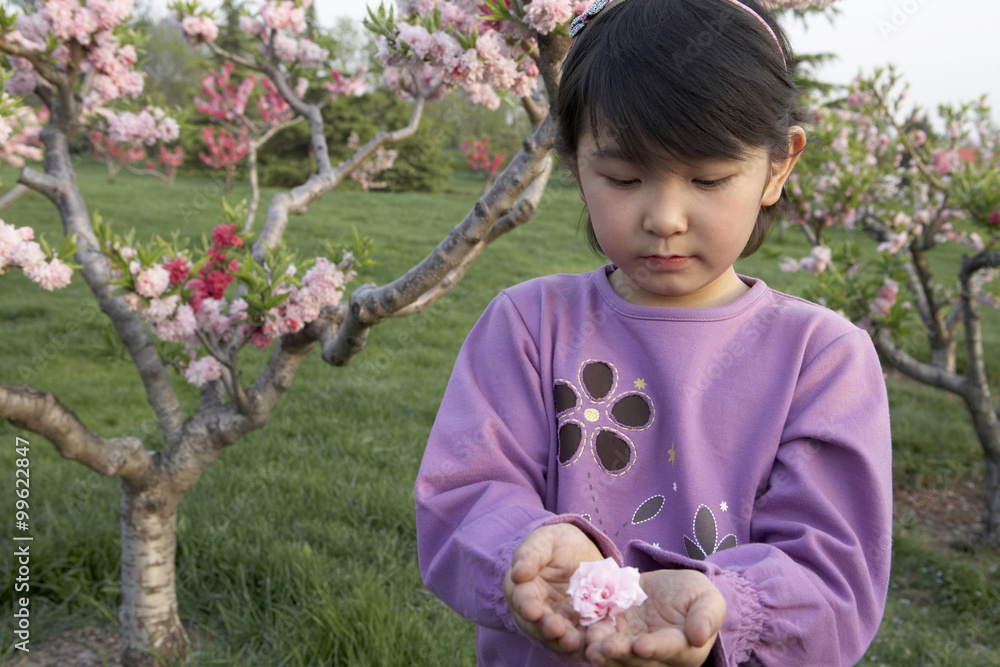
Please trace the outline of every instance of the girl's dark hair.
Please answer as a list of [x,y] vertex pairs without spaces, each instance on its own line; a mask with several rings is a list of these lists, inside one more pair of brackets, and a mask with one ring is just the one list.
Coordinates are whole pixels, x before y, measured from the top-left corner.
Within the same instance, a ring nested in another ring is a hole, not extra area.
[[[773,162],[788,157],[788,129],[800,119],[792,60],[786,37],[771,16],[753,0],[742,0],[769,24],[780,42],[782,52],[764,26],[747,11],[724,0],[618,0],[598,14],[576,39],[564,63],[556,105],[556,149],[576,174],[578,140],[588,128],[599,146],[609,141],[626,160],[645,167],[671,168],[679,163],[708,159],[743,159],[750,148],[766,148]],[[747,257],[760,247],[776,213],[777,204],[763,208],[742,256]],[[590,246],[603,255],[588,217],[587,230]],[[789,61],[787,70],[781,54]]]

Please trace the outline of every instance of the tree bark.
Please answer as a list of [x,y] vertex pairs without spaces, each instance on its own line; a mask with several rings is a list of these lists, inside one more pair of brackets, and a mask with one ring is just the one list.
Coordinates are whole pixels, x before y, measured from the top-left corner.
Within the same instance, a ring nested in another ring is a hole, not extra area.
[[1000,422],[991,393],[986,370],[979,307],[973,292],[972,279],[978,271],[1000,265],[1000,252],[983,251],[973,257],[963,257],[959,277],[961,292],[961,304],[965,333],[969,386],[964,398],[972,416],[973,424],[984,453],[985,467],[985,499],[981,518],[985,540],[1000,549]]
[[155,667],[183,662],[187,656],[188,637],[179,619],[175,582],[176,531],[177,507],[183,496],[170,493],[165,483],[146,488],[123,479],[119,522],[122,550],[120,626],[122,639],[122,664],[126,667]]
[[30,189],[22,184],[18,184],[8,192],[0,198],[0,211],[18,200],[30,191]]

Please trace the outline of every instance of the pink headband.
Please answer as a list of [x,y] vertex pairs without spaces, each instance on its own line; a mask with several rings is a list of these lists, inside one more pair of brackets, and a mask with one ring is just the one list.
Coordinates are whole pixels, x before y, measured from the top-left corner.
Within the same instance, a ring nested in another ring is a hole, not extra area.
[[[571,24],[569,33],[571,38],[575,39],[590,22],[596,16],[606,7],[616,1],[614,0],[595,0],[588,10],[575,18]],[[725,0],[732,4],[743,9],[757,19],[770,35],[777,46],[782,58],[785,69],[787,72],[787,61],[783,50],[776,34],[770,26],[758,13],[748,6],[738,0]]]

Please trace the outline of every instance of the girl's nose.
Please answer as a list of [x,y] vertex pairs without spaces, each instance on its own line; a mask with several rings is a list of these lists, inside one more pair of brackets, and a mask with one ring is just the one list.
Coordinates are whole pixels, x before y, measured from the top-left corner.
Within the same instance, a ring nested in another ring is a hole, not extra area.
[[686,231],[688,222],[686,202],[682,190],[675,185],[665,184],[658,187],[651,193],[643,223],[644,230],[662,237],[668,236]]

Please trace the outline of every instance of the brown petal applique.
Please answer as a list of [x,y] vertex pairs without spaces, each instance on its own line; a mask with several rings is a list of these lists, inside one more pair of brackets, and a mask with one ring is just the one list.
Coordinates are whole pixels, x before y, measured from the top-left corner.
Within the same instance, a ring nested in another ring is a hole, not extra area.
[[581,373],[581,379],[590,396],[599,401],[607,397],[614,387],[615,381],[615,373],[611,366],[605,362],[595,361],[586,364]]

